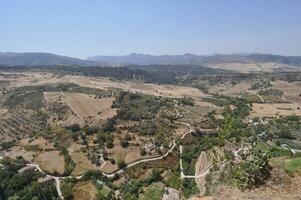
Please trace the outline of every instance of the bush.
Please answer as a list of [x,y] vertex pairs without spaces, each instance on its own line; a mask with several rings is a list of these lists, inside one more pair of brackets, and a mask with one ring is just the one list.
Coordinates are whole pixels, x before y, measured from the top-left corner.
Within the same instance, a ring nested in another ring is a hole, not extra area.
[[140,150],[140,154],[141,156],[145,156],[146,154],[146,152],[144,148],[141,148]]
[[114,146],[114,144],[112,140],[108,140],[106,143],[106,147],[109,149],[113,148]]
[[118,159],[117,164],[120,170],[121,169],[122,169],[126,167],[127,166],[124,160],[119,160]]
[[271,167],[269,164],[269,160],[270,158],[267,152],[259,151],[255,152],[253,152],[247,160],[243,162],[239,165],[234,167],[234,174],[235,182],[238,187],[239,188],[243,190],[246,189],[251,189],[260,185],[264,184],[270,177],[271,173],[270,174]]
[[127,148],[129,145],[129,144],[126,138],[122,138],[124,139],[121,139],[120,144],[123,148]]

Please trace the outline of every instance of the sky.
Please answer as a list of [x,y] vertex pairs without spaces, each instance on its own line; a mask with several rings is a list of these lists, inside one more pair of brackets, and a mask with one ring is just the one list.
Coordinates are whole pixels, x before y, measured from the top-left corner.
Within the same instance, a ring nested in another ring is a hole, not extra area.
[[288,55],[301,55],[301,0],[0,0],[0,52],[46,52],[83,58],[96,55],[125,55],[133,52],[158,55],[167,54],[179,54],[190,53],[204,55],[219,53],[227,54],[244,52],[249,53],[255,52]]

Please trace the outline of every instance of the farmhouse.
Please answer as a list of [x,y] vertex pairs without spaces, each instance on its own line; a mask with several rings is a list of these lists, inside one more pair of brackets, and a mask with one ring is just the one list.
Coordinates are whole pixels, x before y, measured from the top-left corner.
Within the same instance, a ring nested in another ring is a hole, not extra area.
[[180,200],[180,195],[178,190],[168,187],[167,186],[164,190],[164,192],[162,200]]
[[39,178],[38,181],[38,183],[43,184],[50,184],[54,182],[54,178],[51,176],[47,176],[43,178]]
[[24,167],[18,170],[18,173],[21,175],[27,175],[35,171],[37,169],[33,166],[27,166],[25,167]]

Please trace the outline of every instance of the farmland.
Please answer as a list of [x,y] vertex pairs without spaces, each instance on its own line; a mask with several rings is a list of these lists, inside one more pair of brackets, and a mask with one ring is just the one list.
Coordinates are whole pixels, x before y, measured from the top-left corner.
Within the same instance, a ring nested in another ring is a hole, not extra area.
[[[87,76],[62,72],[19,72],[5,72],[3,85],[5,92],[1,95],[0,122],[2,155],[14,159],[24,158],[25,164],[38,166],[41,171],[59,182],[62,193],[68,199],[112,199],[116,196],[122,199],[162,199],[166,188],[173,188],[181,198],[187,199],[207,195],[218,199],[237,190],[237,195],[246,195],[243,190],[264,187],[270,179],[270,173],[279,173],[271,170],[269,162],[261,163],[263,168],[248,168],[257,158],[268,159],[261,151],[268,151],[273,157],[273,162],[282,159],[293,160],[288,164],[281,164],[274,168],[290,175],[298,173],[298,153],[300,133],[300,122],[299,81],[287,81],[277,75],[272,78],[252,75],[233,75],[232,81],[225,75],[207,76],[190,79],[186,77],[185,81],[178,84],[163,84],[126,80],[118,80],[105,77]],[[247,182],[254,173],[262,173],[267,181],[259,179]],[[296,148],[296,160],[290,157],[290,148]],[[224,188],[225,194],[220,192],[220,188]]]

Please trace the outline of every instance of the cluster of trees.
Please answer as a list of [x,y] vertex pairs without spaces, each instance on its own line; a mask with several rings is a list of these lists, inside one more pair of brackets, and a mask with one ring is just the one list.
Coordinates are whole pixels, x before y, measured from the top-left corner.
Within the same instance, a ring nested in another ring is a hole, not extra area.
[[257,93],[260,95],[265,96],[270,96],[268,95],[275,96],[279,96],[279,97],[283,96],[284,92],[280,90],[276,89],[263,89],[265,90],[261,90]]
[[64,175],[70,175],[74,169],[76,164],[74,162],[68,152],[64,147],[63,150],[62,148],[60,154],[64,156],[65,162],[65,167],[63,176]]
[[148,186],[155,182],[161,181],[163,179],[161,175],[161,170],[157,168],[153,168],[151,172],[149,177],[148,177],[144,179],[139,179],[134,181],[130,181],[122,185],[121,186],[120,188],[122,196],[122,199],[138,199],[140,193],[146,192],[142,190],[144,189],[143,188]]
[[123,120],[130,120],[139,121],[145,119],[155,119],[157,114],[163,106],[169,106],[168,101],[169,100],[158,97],[153,96],[134,93],[124,92],[124,91],[119,93],[119,94],[114,101],[112,107],[115,108],[120,108],[117,112],[117,118]]
[[179,105],[185,105],[194,106],[195,102],[193,98],[191,97],[185,97],[183,98],[178,98],[177,100]]
[[196,195],[200,193],[198,188],[197,187],[197,186],[194,179],[189,179],[185,178],[182,183],[182,188],[181,188],[183,192],[185,198],[188,198],[194,195]]
[[97,141],[101,148],[104,144],[107,148],[113,148],[114,146],[114,138],[112,134],[113,133],[107,132],[102,131],[104,130],[100,130],[96,133],[97,135]]
[[38,178],[42,177],[43,175],[37,172],[33,172],[28,174],[21,175],[17,173],[17,170],[25,166],[25,162],[22,158],[12,159],[8,158],[4,158],[1,163],[4,167],[0,171],[0,199],[6,200],[7,199],[33,200],[51,200],[58,199],[58,195],[55,188],[54,184],[40,184],[37,182]]

